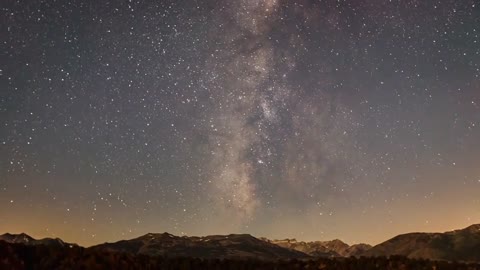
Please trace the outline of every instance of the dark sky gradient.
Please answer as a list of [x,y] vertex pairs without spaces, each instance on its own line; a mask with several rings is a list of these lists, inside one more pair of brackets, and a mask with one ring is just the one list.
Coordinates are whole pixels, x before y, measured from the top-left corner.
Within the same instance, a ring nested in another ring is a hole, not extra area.
[[271,0],[139,1],[2,1],[0,18],[0,232],[25,232],[37,237],[57,237],[84,245],[134,237],[151,231],[193,235],[245,233],[272,238],[293,237],[304,240],[324,240],[339,238],[349,243],[364,242],[375,244],[397,234],[412,231],[443,231],[480,223],[480,3],[472,0],[411,1],[357,0],[353,1]]

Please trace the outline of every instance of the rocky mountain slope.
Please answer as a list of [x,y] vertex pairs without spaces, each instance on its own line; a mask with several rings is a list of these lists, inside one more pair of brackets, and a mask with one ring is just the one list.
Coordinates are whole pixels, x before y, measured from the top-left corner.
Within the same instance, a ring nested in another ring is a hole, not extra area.
[[446,260],[469,261],[480,262],[480,224],[473,225],[461,230],[457,230],[443,233],[412,233],[399,235],[372,248],[363,254],[367,256],[381,256],[400,255],[412,258],[422,258],[434,260]]

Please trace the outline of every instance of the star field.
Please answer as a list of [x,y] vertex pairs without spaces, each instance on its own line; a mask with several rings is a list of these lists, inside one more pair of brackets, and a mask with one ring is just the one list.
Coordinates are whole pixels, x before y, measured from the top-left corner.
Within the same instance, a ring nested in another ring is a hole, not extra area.
[[199,235],[243,232],[273,238],[293,237],[305,240],[341,239],[350,242],[376,243],[405,231],[440,231],[465,227],[480,220],[480,3],[472,0],[454,1],[316,1],[312,0],[164,1],[9,1],[0,3],[0,121],[0,231],[23,232],[40,237],[53,236],[86,245],[132,237],[149,232]]

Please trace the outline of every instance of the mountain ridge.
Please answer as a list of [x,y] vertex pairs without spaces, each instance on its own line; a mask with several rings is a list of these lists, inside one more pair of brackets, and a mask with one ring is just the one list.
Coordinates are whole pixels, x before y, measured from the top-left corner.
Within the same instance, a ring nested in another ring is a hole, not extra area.
[[135,254],[183,257],[214,258],[255,258],[259,259],[302,258],[308,258],[310,256],[302,252],[281,247],[254,237],[248,234],[213,235],[200,237],[198,236],[177,236],[167,233],[163,233],[157,234],[153,233],[149,233],[129,240],[123,240],[111,243],[106,243],[90,247],[90,249],[97,250],[128,252]]
[[[452,261],[480,262],[480,224],[474,224],[465,228],[441,233],[416,232],[401,234],[372,247],[367,244],[359,244],[349,245],[338,239],[327,241],[298,241],[294,239],[279,239],[272,240],[265,238],[257,238],[249,234],[212,235],[206,236],[176,236],[167,232],[161,233],[148,233],[135,238],[100,244],[86,248],[93,250],[113,252],[125,252],[134,254],[189,257],[208,258],[245,258],[268,259],[281,259],[322,257],[329,258],[354,256],[355,257],[365,256],[370,257],[399,255],[411,258]],[[24,233],[16,234],[6,233],[0,236],[0,240],[10,243],[22,244],[28,246],[42,245],[58,247],[80,247],[75,244],[65,242],[59,238],[44,238],[38,240]]]

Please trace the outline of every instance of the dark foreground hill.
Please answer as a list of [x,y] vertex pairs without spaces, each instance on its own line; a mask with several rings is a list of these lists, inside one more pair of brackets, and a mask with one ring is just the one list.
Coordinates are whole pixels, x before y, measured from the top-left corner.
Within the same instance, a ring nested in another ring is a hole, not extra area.
[[400,255],[412,258],[421,258],[433,260],[463,261],[480,262],[480,223],[463,229],[444,233],[412,233],[399,235],[372,248],[364,253],[365,256],[381,256]]

